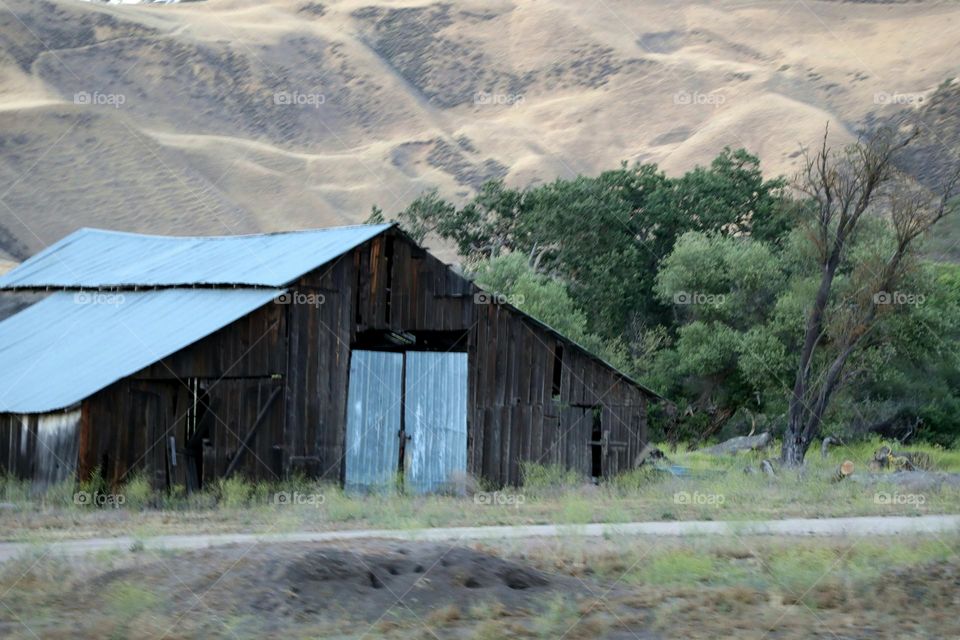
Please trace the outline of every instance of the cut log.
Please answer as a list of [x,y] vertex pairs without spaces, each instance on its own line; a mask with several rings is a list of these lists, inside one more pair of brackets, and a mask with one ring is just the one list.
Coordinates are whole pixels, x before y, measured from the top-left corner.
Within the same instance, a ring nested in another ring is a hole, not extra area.
[[851,460],[846,460],[838,466],[832,478],[834,482],[839,482],[851,476],[854,471],[854,464]]
[[722,443],[703,449],[699,450],[699,452],[715,455],[728,455],[737,453],[741,451],[748,451],[762,449],[770,445],[772,441],[772,435],[768,432],[764,432],[754,436],[743,436],[735,437]]

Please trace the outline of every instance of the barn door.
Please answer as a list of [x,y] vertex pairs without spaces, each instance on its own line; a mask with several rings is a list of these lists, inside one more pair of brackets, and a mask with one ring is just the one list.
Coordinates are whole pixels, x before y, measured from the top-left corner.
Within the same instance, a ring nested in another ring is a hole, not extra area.
[[402,378],[403,372],[403,353],[354,350],[351,357],[348,397],[345,472],[345,489],[356,491],[384,490],[393,487],[396,483],[399,459]]
[[404,456],[404,482],[406,490],[416,494],[447,490],[458,490],[465,481],[467,450],[467,353],[407,352],[406,358],[404,412],[404,427],[407,439]]

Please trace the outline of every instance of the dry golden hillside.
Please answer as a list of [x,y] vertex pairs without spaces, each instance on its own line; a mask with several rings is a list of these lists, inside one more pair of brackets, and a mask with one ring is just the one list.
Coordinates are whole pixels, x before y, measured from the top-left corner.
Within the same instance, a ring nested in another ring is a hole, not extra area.
[[[944,117],[957,112],[956,100],[939,100],[937,114],[927,112],[934,90],[957,73],[960,9],[955,2],[717,1],[671,0],[482,0],[448,3],[413,1],[212,0],[172,5],[99,5],[70,0],[5,0],[0,20],[0,250],[19,260],[81,225],[170,233],[235,233],[355,222],[364,219],[373,203],[393,212],[433,185],[450,198],[463,198],[487,178],[502,177],[517,185],[610,168],[623,160],[655,161],[671,174],[705,163],[724,146],[743,146],[760,155],[769,173],[791,172],[800,143],[817,139],[827,121],[839,141],[863,127],[905,114]],[[931,137],[934,153],[955,155],[957,136]]]

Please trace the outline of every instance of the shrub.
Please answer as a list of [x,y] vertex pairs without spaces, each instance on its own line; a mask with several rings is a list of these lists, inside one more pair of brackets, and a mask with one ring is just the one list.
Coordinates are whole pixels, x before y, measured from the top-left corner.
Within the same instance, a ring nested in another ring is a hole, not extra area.
[[252,496],[254,488],[246,481],[238,476],[225,479],[221,479],[218,483],[219,497],[219,503],[221,507],[232,509],[241,508],[248,505]]
[[144,473],[138,472],[127,482],[123,489],[124,501],[124,505],[130,509],[142,509],[150,505],[153,497],[153,493],[149,483]]

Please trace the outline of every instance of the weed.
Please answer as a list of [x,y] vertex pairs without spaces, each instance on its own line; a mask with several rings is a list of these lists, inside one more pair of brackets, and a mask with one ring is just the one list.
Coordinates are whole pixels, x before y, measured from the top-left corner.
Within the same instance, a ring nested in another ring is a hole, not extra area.
[[546,465],[529,462],[522,462],[521,467],[521,474],[523,481],[523,487],[526,492],[536,495],[547,495],[554,494],[580,486],[584,483],[583,477],[577,472],[558,465]]
[[547,600],[542,611],[533,621],[533,627],[538,637],[554,639],[566,636],[571,629],[580,621],[581,615],[577,607],[570,598],[561,594],[557,594]]
[[150,505],[153,500],[153,493],[145,474],[139,471],[127,482],[122,491],[124,498],[124,506],[129,509],[138,510],[142,509]]
[[253,494],[254,487],[243,478],[234,476],[226,479],[222,479],[218,482],[219,502],[221,507],[229,509],[239,509],[249,505]]

